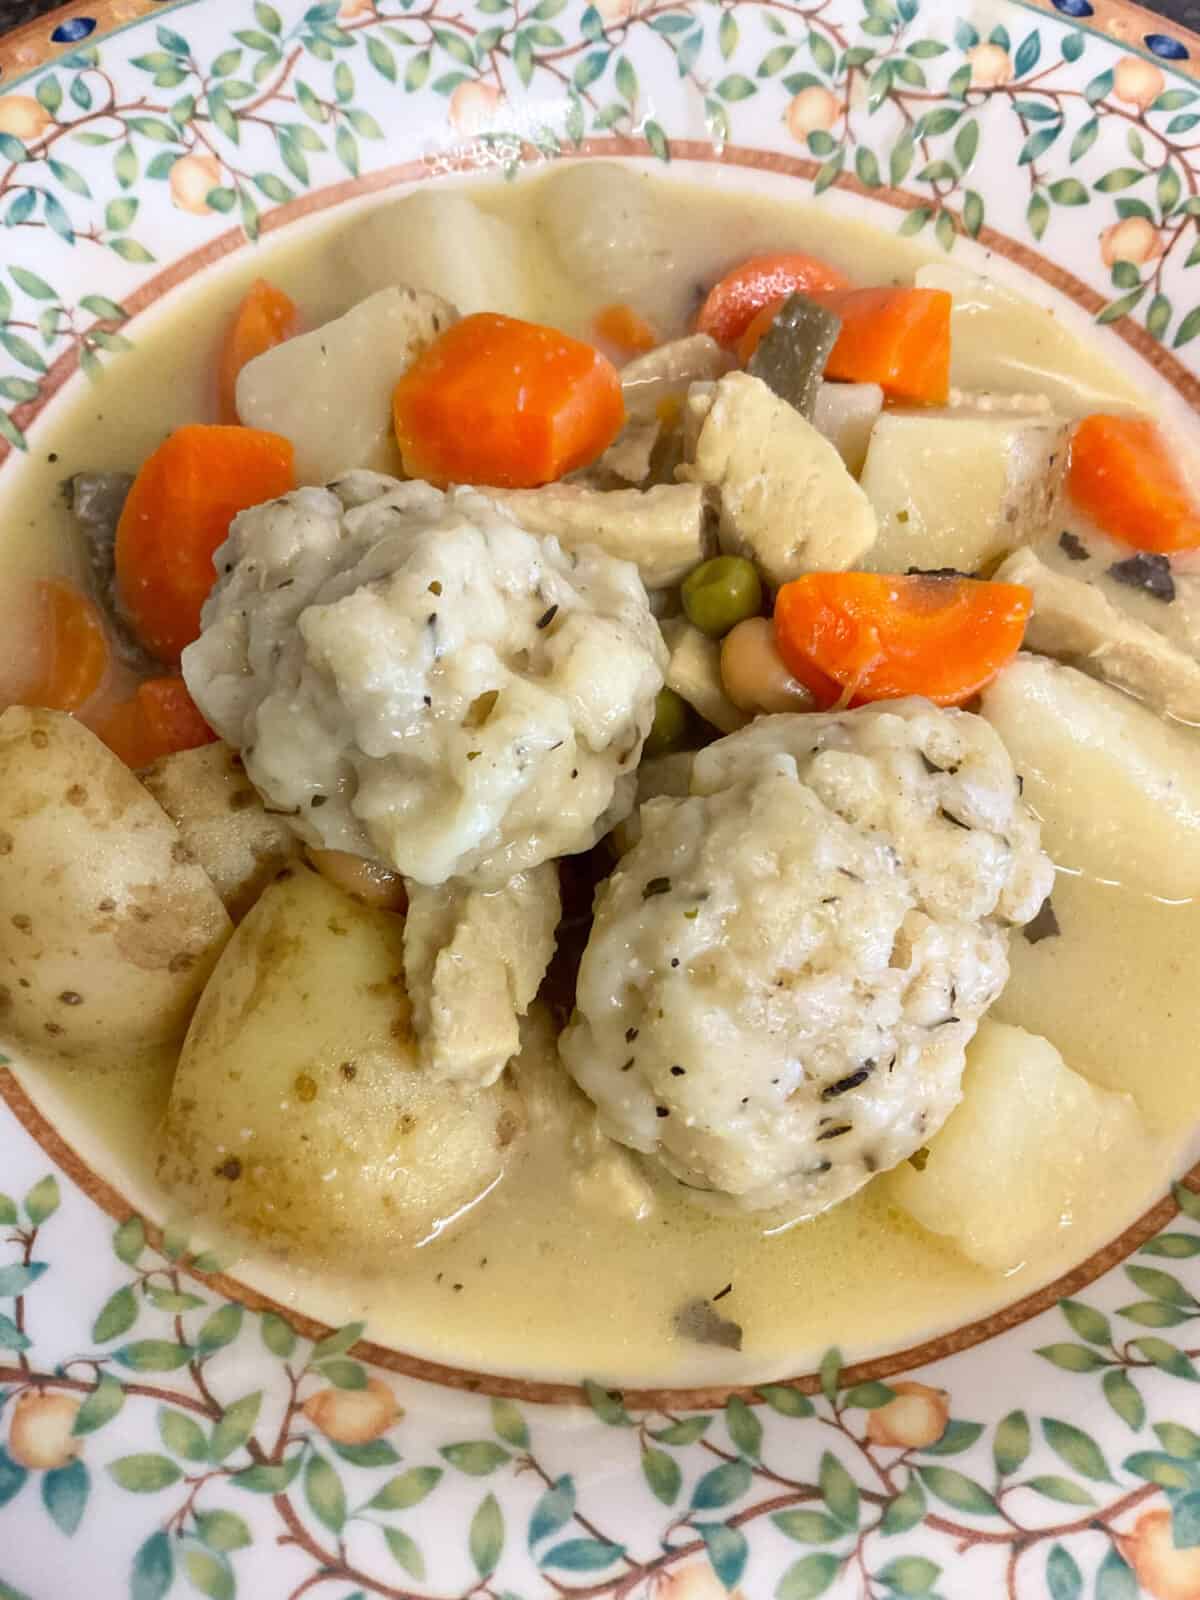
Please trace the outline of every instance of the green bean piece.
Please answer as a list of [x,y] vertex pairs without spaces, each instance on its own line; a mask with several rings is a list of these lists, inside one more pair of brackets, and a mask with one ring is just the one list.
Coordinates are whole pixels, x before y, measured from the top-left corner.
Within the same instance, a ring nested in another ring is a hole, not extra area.
[[753,562],[741,557],[721,556],[708,560],[692,571],[683,582],[681,593],[684,611],[690,622],[711,638],[720,639],[741,621],[760,612],[762,603],[761,581]]
[[747,365],[748,372],[763,381],[778,395],[811,421],[825,366],[841,327],[840,318],[800,294],[793,294],[782,305],[761,339]]
[[688,721],[688,706],[674,690],[664,687],[657,696],[654,718],[643,749],[644,756],[651,757],[673,753],[685,744]]

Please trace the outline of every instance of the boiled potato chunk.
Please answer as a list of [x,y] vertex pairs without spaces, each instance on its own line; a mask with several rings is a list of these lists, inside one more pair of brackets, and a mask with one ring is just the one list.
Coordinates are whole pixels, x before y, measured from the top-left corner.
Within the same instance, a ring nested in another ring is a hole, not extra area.
[[879,528],[878,539],[862,559],[865,566],[877,572],[903,572],[913,566],[925,569],[952,567],[969,573],[984,570],[1016,546],[1042,537],[1050,528],[1066,458],[1067,430],[1060,420],[1025,416],[967,416],[945,412],[890,412],[875,422],[861,475],[862,486],[874,506]]
[[233,750],[221,741],[164,756],[141,774],[142,782],[175,823],[185,844],[209,877],[232,919],[239,922],[283,866],[298,853],[298,842],[284,818],[268,813]]
[[0,991],[0,1035],[76,1057],[171,1043],[179,1039],[232,927],[211,881],[192,857],[174,825],[130,770],[75,718],[55,711],[11,707],[0,716]]
[[983,692],[982,715],[996,727],[1024,781],[1024,797],[1042,821],[1042,843],[1060,866],[1174,901],[1200,894],[1200,739],[1192,730],[1165,722],[1129,696],[1082,673],[1042,658],[1022,654]]
[[671,216],[663,205],[653,179],[623,164],[587,160],[558,166],[538,189],[537,224],[544,230],[566,279],[607,300],[631,302],[654,314],[669,300],[680,263]]
[[405,285],[445,297],[464,315],[487,311],[528,318],[533,310],[530,277],[523,260],[521,237],[510,223],[481,209],[464,193],[441,188],[421,190],[373,209],[347,229],[339,242],[339,255],[352,289],[362,296],[391,285]]
[[246,365],[238,376],[236,402],[242,423],[283,435],[294,444],[296,477],[301,484],[321,484],[355,467],[397,473],[400,463],[392,432],[391,397],[396,383],[416,355],[456,319],[453,306],[436,294],[393,286],[368,297],[339,318],[272,348]]
[[1098,1197],[1116,1182],[1126,1183],[1146,1162],[1151,1145],[1131,1098],[1095,1087],[1067,1067],[1056,1049],[1040,1036],[985,1018],[968,1050],[962,1101],[930,1143],[923,1171],[904,1163],[886,1178],[895,1201],[929,1231],[946,1235],[972,1260],[993,1271],[1008,1272],[1051,1247],[1062,1228],[1092,1219]]
[[999,283],[947,260],[925,264],[914,274],[917,286],[946,290],[954,297],[951,318],[951,384],[961,389],[1005,394],[1026,393],[1047,396],[1056,410],[1075,417],[1097,410],[1141,408],[1144,402],[1135,386],[1123,379],[1103,353],[1092,329],[1081,335],[1065,325],[1056,314]]
[[235,934],[198,1006],[181,1055],[160,1140],[159,1176],[180,1203],[297,1262],[333,1262],[367,1271],[385,1271],[390,1250],[419,1243],[496,1181],[520,1124],[513,1092],[504,1086],[469,1093],[439,1082],[419,1067],[403,977],[403,919],[356,903],[313,871],[297,864],[267,890]]

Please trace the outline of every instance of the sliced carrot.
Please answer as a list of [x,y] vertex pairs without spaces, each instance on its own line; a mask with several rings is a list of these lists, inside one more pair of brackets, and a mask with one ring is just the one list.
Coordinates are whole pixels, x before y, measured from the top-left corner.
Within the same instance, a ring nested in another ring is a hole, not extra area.
[[225,333],[218,361],[218,412],[220,423],[235,424],[239,421],[236,405],[236,384],[239,373],[246,364],[269,349],[291,337],[298,325],[297,307],[287,294],[261,277],[252,284],[240,303]]
[[33,668],[20,696],[25,704],[72,712],[85,704],[97,692],[109,669],[111,653],[103,618],[96,604],[73,583],[63,578],[40,579],[35,587],[37,645]]
[[1180,471],[1169,440],[1155,424],[1144,419],[1094,413],[1077,425],[1071,444],[1067,483],[1072,500],[1109,534],[1145,551],[1166,552],[1200,547],[1200,507]]
[[1019,649],[1032,605],[1032,594],[1025,586],[928,575],[884,575],[859,572],[811,573],[783,585],[777,595],[774,617],[776,643],[790,673],[813,692],[822,708],[919,694],[941,705],[961,704],[985,686]]
[[133,696],[112,706],[95,722],[94,731],[125,764],[137,770],[164,756],[213,742],[217,736],[202,718],[181,677],[167,676],[140,682]]
[[451,482],[518,488],[546,484],[592,461],[613,441],[625,418],[619,375],[609,361],[594,348],[550,328],[491,313],[479,313],[455,323],[418,357],[396,385],[393,397],[394,426],[406,473],[442,485]]
[[734,347],[754,317],[766,306],[777,305],[793,293],[813,294],[817,291],[830,291],[847,288],[850,280],[837,269],[815,257],[801,252],[775,252],[751,257],[722,278],[709,292],[697,316],[696,332],[706,333],[725,346]]
[[629,305],[620,303],[606,306],[595,317],[593,327],[597,339],[614,347],[620,353],[634,355],[644,353],[656,347],[660,341],[654,329],[647,320]]
[[950,324],[952,297],[947,291],[920,288],[882,287],[816,292],[810,297],[839,316],[843,326],[825,367],[825,377],[835,380],[879,384],[888,400],[912,404],[942,405],[949,395],[951,341]]
[[294,486],[293,446],[280,435],[243,427],[191,424],[178,429],[143,463],[125,503],[116,535],[116,572],[122,600],[132,626],[146,649],[163,661],[173,663],[200,632],[200,609],[214,582],[213,554],[227,535],[230,522],[238,512],[281,495]]

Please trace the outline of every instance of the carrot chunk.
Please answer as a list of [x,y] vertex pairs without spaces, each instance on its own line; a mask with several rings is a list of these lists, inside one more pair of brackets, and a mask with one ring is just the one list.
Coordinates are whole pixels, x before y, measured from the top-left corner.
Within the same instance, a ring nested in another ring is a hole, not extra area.
[[1180,471],[1168,439],[1154,423],[1144,419],[1096,413],[1081,420],[1071,442],[1067,487],[1072,500],[1109,534],[1139,549],[1163,553],[1200,547],[1200,507]]
[[697,316],[695,331],[708,334],[723,346],[735,346],[755,316],[766,306],[776,306],[793,293],[814,294],[818,291],[831,291],[848,288],[850,280],[837,269],[815,257],[802,252],[774,252],[751,257],[723,277],[709,292]]
[[298,311],[291,297],[261,277],[252,284],[240,303],[225,333],[218,360],[218,408],[219,422],[235,425],[239,420],[236,405],[236,384],[239,373],[246,364],[269,349],[291,337],[298,327]]
[[881,287],[817,293],[811,297],[841,318],[842,328],[826,365],[825,376],[832,380],[880,384],[887,399],[911,404],[944,405],[949,393],[951,341],[950,320],[952,297],[944,290]]
[[33,668],[20,696],[24,703],[62,711],[75,711],[95,695],[110,668],[111,653],[103,619],[96,604],[74,584],[63,578],[40,579],[35,588],[35,603],[38,617],[37,644]]
[[293,445],[277,434],[243,427],[191,424],[178,429],[143,463],[123,508],[116,535],[116,572],[122,600],[130,621],[142,644],[162,661],[173,663],[200,632],[200,609],[214,582],[213,557],[236,513],[285,493],[294,486]]
[[841,572],[807,574],[780,587],[773,618],[777,645],[789,672],[814,693],[821,708],[920,694],[940,705],[961,704],[985,686],[1019,649],[1033,601],[1025,586],[952,577]]
[[104,715],[96,720],[94,731],[126,765],[137,770],[164,756],[197,747],[215,740],[216,736],[201,716],[180,676],[166,676],[142,681],[131,697],[108,708]]
[[442,485],[452,482],[514,488],[535,487],[555,480],[595,459],[612,441],[625,420],[619,376],[611,363],[593,347],[547,327],[492,313],[478,313],[453,324],[419,356],[397,383],[393,397],[393,423],[407,474]]
[[648,321],[629,305],[619,303],[604,307],[596,316],[593,323],[595,338],[613,347],[622,354],[633,355],[644,353],[656,347],[659,342],[657,334]]

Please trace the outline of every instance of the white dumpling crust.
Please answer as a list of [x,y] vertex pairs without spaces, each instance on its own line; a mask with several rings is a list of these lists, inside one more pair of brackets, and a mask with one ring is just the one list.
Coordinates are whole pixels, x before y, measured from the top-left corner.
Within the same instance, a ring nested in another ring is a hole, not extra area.
[[435,886],[454,876],[490,888],[551,858],[587,849],[630,810],[635,771],[663,679],[666,651],[636,568],[590,547],[565,552],[555,539],[534,537],[480,494],[355,471],[326,488],[302,489],[238,516],[215,559],[220,578],[203,611],[203,636],[184,653],[184,676],[207,721],[241,752],[247,774],[269,806],[285,813],[304,842],[382,860],[416,882]]
[[578,981],[577,1011],[559,1046],[566,1067],[598,1107],[604,1132],[663,1163],[683,1184],[732,1196],[746,1209],[786,1207],[793,1218],[819,1213],[914,1152],[939,1128],[959,1098],[965,1046],[1007,979],[1007,929],[1032,918],[1050,890],[1054,870],[1040,849],[1038,825],[1021,800],[1017,776],[1001,741],[978,716],[911,700],[840,713],[765,717],[697,754],[688,797],[652,799],[640,810],[642,836],[602,888]]

